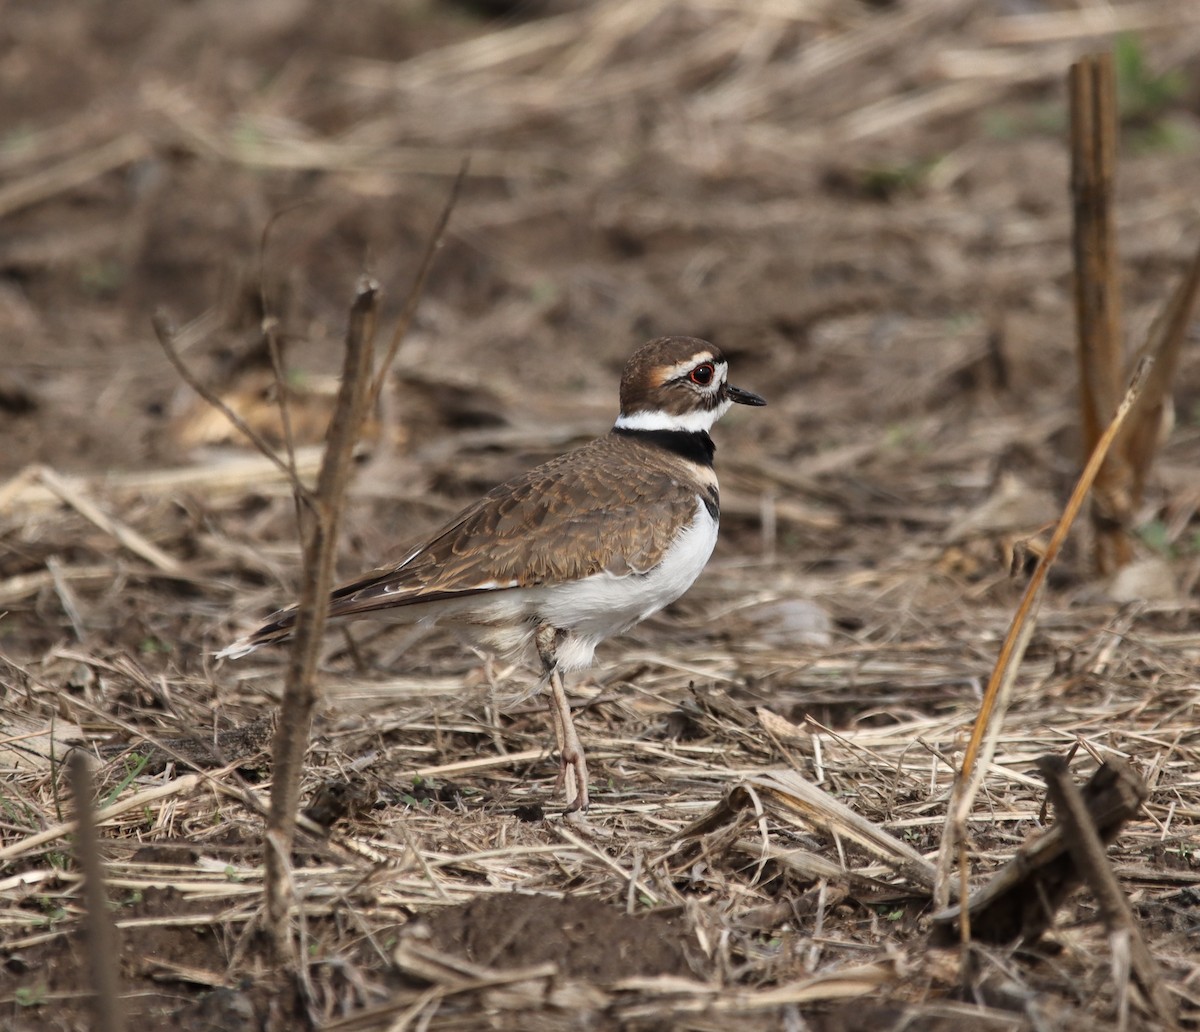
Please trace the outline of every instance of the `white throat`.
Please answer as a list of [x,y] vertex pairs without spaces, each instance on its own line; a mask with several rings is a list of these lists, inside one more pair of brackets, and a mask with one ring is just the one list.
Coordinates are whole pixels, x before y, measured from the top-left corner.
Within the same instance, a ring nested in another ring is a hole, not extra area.
[[613,426],[617,429],[640,431],[663,431],[706,432],[727,412],[732,405],[732,401],[724,400],[711,410],[695,410],[682,414],[673,414],[659,410],[641,411],[630,414],[621,413]]

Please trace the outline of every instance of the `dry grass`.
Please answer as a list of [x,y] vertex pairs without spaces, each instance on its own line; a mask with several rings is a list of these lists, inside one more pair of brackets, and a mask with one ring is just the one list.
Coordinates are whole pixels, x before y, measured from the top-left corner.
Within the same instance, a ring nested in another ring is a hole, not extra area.
[[[1006,606],[978,602],[958,622],[916,607],[911,594],[928,595],[925,575],[886,570],[824,596],[875,617],[825,646],[764,645],[754,609],[724,613],[719,644],[706,619],[734,599],[792,597],[787,573],[725,561],[674,617],[663,617],[609,653],[610,660],[580,692],[585,733],[602,784],[585,829],[513,816],[552,803],[555,770],[540,705],[498,716],[468,662],[437,642],[407,650],[403,678],[333,666],[305,780],[305,797],[334,781],[365,786],[365,805],[328,838],[303,836],[294,889],[310,949],[311,1011],[323,1021],[370,1006],[342,1028],[390,1028],[403,1013],[452,1029],[473,1012],[514,1028],[534,1010],[540,1027],[569,1027],[573,1007],[588,1007],[616,1022],[671,1013],[686,1027],[706,1028],[729,1010],[772,1025],[785,1010],[863,993],[937,1017],[958,981],[954,963],[923,946],[932,868],[956,762],[974,718],[980,680],[1010,615]],[[279,665],[271,659],[237,671],[183,674],[174,663],[152,676],[126,652],[63,646],[5,677],[17,708],[6,722],[6,811],[3,939],[12,956],[51,948],[73,933],[79,905],[60,761],[72,742],[126,740],[131,749],[104,763],[99,813],[120,929],[134,943],[146,928],[212,928],[225,944],[221,962],[183,970],[146,958],[152,977],[197,986],[229,985],[250,965],[262,904],[263,755],[230,753],[200,774],[186,774],[182,761],[223,729],[248,724],[279,685]],[[1040,824],[1045,792],[1033,764],[1040,755],[1078,748],[1077,776],[1114,754],[1133,762],[1153,788],[1144,812],[1111,853],[1172,987],[1188,1003],[1195,967],[1187,927],[1200,796],[1195,711],[1198,646],[1186,630],[1195,610],[1105,606],[1052,610],[1036,637],[968,831],[976,878],[999,866]],[[633,911],[678,909],[702,944],[698,980],[576,986],[574,1002],[554,971],[433,972],[392,947],[415,914],[509,892],[599,899]],[[1057,995],[1070,1020],[1103,1019],[1114,1008],[1106,942],[1087,898],[1075,897],[1053,938],[1063,952],[1052,960],[983,958],[980,984],[1016,978],[1018,1013]],[[901,863],[842,824],[790,806],[778,780],[799,775],[915,855]],[[137,577],[140,605],[193,606]],[[530,671],[493,670],[497,689],[519,687]],[[887,619],[888,599],[909,595],[907,621]],[[137,769],[150,744],[175,757]],[[425,988],[396,989],[393,962]],[[168,901],[144,916],[137,912],[147,898]],[[980,1028],[1000,1012],[971,1009]]]

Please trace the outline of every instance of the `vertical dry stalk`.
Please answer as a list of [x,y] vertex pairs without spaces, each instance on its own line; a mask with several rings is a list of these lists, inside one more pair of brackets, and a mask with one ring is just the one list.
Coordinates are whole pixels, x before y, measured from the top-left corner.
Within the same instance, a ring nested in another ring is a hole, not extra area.
[[[380,395],[388,368],[411,321],[438,247],[441,243],[469,166],[465,160],[429,239],[389,350],[377,373],[373,369],[378,284],[365,277],[361,279],[350,313],[340,391],[315,492],[307,490],[296,473],[290,433],[286,433],[289,459],[284,460],[247,423],[189,370],[177,351],[170,319],[158,312],[152,322],[161,345],[183,380],[216,409],[291,480],[300,523],[304,574],[273,751],[273,777],[266,835],[264,891],[268,932],[277,963],[296,970],[298,959],[292,953],[288,917],[290,906],[290,855],[295,835],[301,776],[317,696],[315,683],[316,667],[327,614],[326,602],[333,586],[337,535],[352,463],[352,453],[365,417]],[[277,377],[281,377],[281,362],[272,337],[273,327],[265,328]],[[283,382],[279,383],[280,399],[286,398]]]
[[121,1032],[125,1027],[123,1002],[120,997],[118,968],[119,956],[116,930],[108,906],[103,863],[100,854],[92,796],[93,786],[86,754],[76,751],[70,756],[69,769],[72,793],[76,815],[76,853],[83,874],[85,911],[85,948],[93,992],[92,1007],[94,1032]]
[[327,600],[334,585],[337,536],[352,463],[352,454],[362,423],[372,379],[378,284],[363,277],[351,308],[340,389],[316,490],[303,512],[302,531],[303,573],[301,594],[273,751],[273,777],[266,838],[265,879],[267,925],[278,962],[290,960],[290,855],[294,837],[302,767],[317,695],[315,681],[317,663],[327,616]]
[[291,897],[289,872],[302,769],[316,700],[315,673],[326,616],[326,602],[332,589],[337,533],[350,471],[352,452],[366,414],[376,405],[388,371],[411,321],[470,165],[465,159],[427,244],[387,352],[377,372],[372,369],[378,285],[364,278],[352,307],[340,391],[314,496],[301,491],[293,474],[300,512],[307,513],[302,526],[304,578],[273,753],[273,777],[264,874],[267,924],[276,957],[281,963],[292,962],[288,918]]
[[[1117,131],[1115,74],[1111,54],[1089,55],[1072,65],[1069,74],[1072,171],[1074,285],[1083,455],[1091,454],[1117,407],[1124,375],[1119,277],[1113,210]],[[1132,513],[1130,465],[1123,451],[1114,449],[1097,478],[1091,512],[1094,535],[1094,561],[1100,573],[1108,573],[1128,563],[1132,548],[1126,532]]]
[[1200,248],[1198,248],[1183,278],[1156,318],[1136,357],[1153,359],[1154,365],[1145,389],[1116,446],[1127,457],[1131,476],[1131,504],[1135,510],[1140,505],[1148,475],[1158,448],[1173,420],[1171,388],[1193,309],[1200,290]]
[[[1020,664],[1036,623],[1036,616],[1046,579],[1086,498],[1148,379],[1152,362],[1145,359],[1139,366],[1112,420],[1095,446],[1026,589],[1003,643],[983,697],[950,799],[940,847],[934,901],[936,910],[943,910],[949,903],[951,865],[958,854],[961,874],[966,867],[965,848],[960,852],[958,846],[965,842],[966,821],[991,758]],[[964,902],[963,939],[970,934]]]

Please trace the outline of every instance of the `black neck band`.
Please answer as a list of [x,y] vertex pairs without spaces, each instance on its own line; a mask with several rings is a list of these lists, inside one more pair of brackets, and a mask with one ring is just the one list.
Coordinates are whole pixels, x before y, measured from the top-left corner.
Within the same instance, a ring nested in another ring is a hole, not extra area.
[[664,430],[648,430],[614,427],[613,432],[617,434],[660,447],[681,457],[705,466],[712,466],[715,449],[715,445],[707,431]]

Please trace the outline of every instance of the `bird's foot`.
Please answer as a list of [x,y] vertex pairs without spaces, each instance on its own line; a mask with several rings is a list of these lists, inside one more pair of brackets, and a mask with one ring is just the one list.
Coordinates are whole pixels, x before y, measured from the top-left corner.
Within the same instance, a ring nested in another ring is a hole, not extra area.
[[563,813],[569,815],[586,811],[590,805],[586,759],[576,743],[576,750],[571,750],[569,746],[562,750],[560,775],[556,784],[556,791],[561,786],[565,791],[567,805]]

